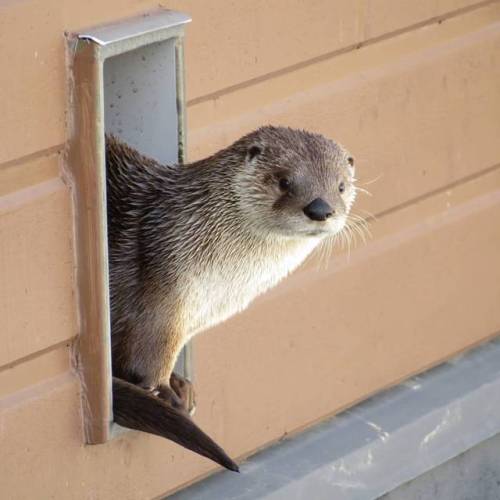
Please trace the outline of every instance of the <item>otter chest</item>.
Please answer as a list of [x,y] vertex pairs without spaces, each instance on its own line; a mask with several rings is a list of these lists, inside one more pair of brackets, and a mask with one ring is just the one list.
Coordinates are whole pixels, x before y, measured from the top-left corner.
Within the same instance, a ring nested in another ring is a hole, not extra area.
[[310,239],[300,245],[296,245],[286,251],[263,253],[259,255],[248,255],[243,258],[222,260],[218,265],[203,269],[188,281],[184,290],[183,301],[183,319],[188,332],[192,335],[217,324],[246,308],[253,299],[273,286],[302,263],[317,244],[317,240]]

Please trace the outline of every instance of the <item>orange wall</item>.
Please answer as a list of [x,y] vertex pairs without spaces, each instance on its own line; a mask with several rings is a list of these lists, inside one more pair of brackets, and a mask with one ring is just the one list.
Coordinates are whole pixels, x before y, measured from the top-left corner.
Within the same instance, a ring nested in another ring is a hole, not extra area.
[[[338,249],[331,258],[315,258],[277,288],[255,302],[249,310],[194,340],[198,404],[197,421],[234,456],[243,456],[498,333],[500,325],[500,2],[453,0],[336,0],[210,1],[179,0],[162,2],[164,7],[186,11],[194,18],[186,33],[189,157],[198,159],[263,123],[285,124],[319,131],[347,145],[357,159],[358,176],[374,196],[360,198],[357,209],[378,215],[371,224],[372,238],[347,252]],[[70,347],[78,332],[74,283],[73,220],[68,184],[62,175],[66,133],[67,77],[64,33],[157,8],[156,1],[13,0],[0,4],[0,90],[3,99],[0,118],[0,318],[2,345],[0,354],[0,490],[3,498],[154,498],[213,471],[213,464],[161,438],[130,432],[99,447],[83,445],[78,381],[71,371]]]

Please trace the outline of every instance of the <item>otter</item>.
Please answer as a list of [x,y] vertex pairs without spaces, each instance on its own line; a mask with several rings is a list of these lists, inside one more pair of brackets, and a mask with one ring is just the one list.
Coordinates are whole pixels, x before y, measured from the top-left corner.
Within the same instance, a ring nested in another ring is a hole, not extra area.
[[184,345],[196,334],[245,309],[253,299],[275,285],[301,264],[322,241],[338,234],[344,229],[356,196],[353,158],[342,146],[319,134],[283,127],[263,126],[208,158],[186,165],[161,165],[110,135],[106,140],[107,188],[114,419],[121,425],[166,437],[235,471],[239,468],[221,448],[196,426],[189,415],[193,400],[193,387],[172,370]]

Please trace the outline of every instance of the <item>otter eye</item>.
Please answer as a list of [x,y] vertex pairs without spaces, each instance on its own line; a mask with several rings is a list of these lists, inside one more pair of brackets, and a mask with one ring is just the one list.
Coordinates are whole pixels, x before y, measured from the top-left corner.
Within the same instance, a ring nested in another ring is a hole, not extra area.
[[282,191],[288,191],[290,188],[291,184],[288,178],[280,178],[279,182],[279,186]]
[[344,182],[341,182],[338,187],[340,193],[343,193],[345,190],[345,186]]
[[347,160],[350,165],[353,166],[354,162],[354,159],[352,157],[348,157]]

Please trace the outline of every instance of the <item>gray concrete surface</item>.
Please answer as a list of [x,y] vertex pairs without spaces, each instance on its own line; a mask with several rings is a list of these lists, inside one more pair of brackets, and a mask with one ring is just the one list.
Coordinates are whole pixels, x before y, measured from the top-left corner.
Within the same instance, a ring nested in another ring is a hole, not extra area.
[[381,500],[500,500],[500,433],[493,437],[472,448],[456,457],[386,494],[378,499]]

